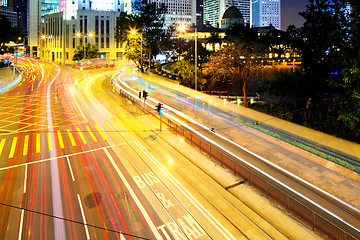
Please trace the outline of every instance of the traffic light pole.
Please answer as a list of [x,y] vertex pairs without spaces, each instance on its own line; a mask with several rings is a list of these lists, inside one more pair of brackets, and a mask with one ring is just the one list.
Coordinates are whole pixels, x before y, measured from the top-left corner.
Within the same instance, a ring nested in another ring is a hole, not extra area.
[[162,130],[162,114],[160,114],[160,133]]

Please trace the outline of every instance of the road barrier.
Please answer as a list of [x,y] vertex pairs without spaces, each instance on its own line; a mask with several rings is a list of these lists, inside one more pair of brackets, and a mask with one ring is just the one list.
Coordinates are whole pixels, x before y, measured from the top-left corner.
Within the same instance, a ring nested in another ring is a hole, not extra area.
[[[335,224],[329,219],[322,215],[320,210],[314,210],[292,197],[293,194],[288,193],[276,183],[261,173],[251,168],[225,151],[207,140],[200,137],[194,132],[174,121],[165,114],[163,117],[163,122],[168,125],[168,127],[178,135],[183,136],[187,142],[193,146],[198,148],[202,153],[206,154],[222,166],[230,171],[236,176],[244,180],[253,188],[272,202],[277,205],[289,214],[311,229],[325,239],[344,240],[353,240],[360,239],[359,236],[355,237]],[[139,99],[136,91],[134,94],[120,87],[116,90],[119,94],[127,98],[141,107],[145,107],[144,111],[152,114],[156,117],[159,117],[153,106],[148,104],[146,105]],[[358,232],[354,234],[360,234]]]

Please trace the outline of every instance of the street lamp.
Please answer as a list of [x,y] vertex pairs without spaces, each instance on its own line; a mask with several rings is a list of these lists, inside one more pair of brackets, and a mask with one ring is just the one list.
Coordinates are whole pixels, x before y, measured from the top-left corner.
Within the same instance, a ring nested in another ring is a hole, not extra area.
[[[195,54],[194,58],[195,66],[195,91],[197,91],[197,60],[198,56],[196,55],[198,55],[197,51],[198,53],[197,44],[197,28],[198,27],[194,26],[195,42]],[[179,30],[183,32],[187,29],[185,25],[180,25],[179,28]]]
[[[140,68],[142,74],[143,71],[143,66],[142,62],[143,58],[143,33],[141,29],[140,39],[141,47],[140,54],[141,52],[140,56],[141,54],[140,61]],[[131,30],[131,34],[135,36],[137,35],[137,31],[135,30]]]

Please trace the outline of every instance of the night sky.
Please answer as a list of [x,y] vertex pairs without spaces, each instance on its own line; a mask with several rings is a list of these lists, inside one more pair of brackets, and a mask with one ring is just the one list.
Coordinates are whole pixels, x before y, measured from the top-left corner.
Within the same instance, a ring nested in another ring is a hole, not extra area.
[[306,5],[308,5],[310,1],[306,0],[281,0],[281,7],[282,11],[281,22],[281,26],[282,30],[286,30],[288,26],[288,25],[292,24],[298,27],[302,26],[304,22],[304,20],[298,13],[306,10]]

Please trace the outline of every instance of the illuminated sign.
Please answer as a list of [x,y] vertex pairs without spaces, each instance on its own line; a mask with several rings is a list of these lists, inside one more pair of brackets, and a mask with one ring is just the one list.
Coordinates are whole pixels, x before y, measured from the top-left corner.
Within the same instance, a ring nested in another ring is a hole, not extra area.
[[59,8],[60,12],[63,12],[67,10],[67,0],[60,0],[59,3],[60,7]]
[[92,0],[91,3],[91,10],[109,11],[114,10],[115,2],[114,0]]

